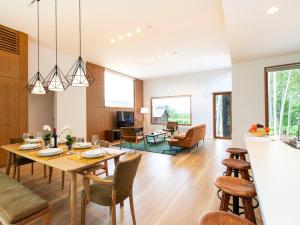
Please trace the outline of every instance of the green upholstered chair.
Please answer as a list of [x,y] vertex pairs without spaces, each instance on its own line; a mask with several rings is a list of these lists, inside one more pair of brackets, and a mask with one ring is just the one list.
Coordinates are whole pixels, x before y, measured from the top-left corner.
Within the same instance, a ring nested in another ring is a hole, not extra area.
[[[111,207],[112,223],[114,225],[116,225],[116,205],[120,203],[121,206],[123,206],[123,201],[129,197],[132,219],[134,225],[136,225],[135,213],[134,212],[133,194],[132,190],[133,188],[133,184],[136,174],[140,160],[142,155],[139,154],[126,161],[118,162],[116,165],[115,171],[113,176],[109,176],[104,178],[100,178],[96,176],[89,173],[83,174],[83,180],[84,190],[82,191],[81,208],[81,225],[85,225],[85,212],[86,204],[90,201],[103,206],[107,206]],[[94,180],[94,184],[90,184],[90,180]]]

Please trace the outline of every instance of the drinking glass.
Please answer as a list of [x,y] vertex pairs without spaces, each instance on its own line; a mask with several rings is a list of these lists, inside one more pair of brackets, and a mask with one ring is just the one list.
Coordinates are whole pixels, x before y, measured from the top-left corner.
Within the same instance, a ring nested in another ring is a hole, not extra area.
[[42,140],[42,132],[37,132],[37,139]]
[[98,140],[98,135],[92,135],[92,141],[93,145],[97,146],[96,145],[98,144],[99,138]]
[[29,137],[29,133],[23,133],[23,139],[25,142],[28,141]]

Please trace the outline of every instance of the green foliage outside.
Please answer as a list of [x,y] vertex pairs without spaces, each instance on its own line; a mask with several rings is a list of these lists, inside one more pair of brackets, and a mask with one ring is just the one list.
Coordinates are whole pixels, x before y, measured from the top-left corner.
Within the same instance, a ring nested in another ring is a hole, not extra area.
[[169,108],[171,107],[166,106],[166,110],[168,114],[168,121],[171,122],[178,122],[178,124],[184,125],[191,124],[191,120],[190,115],[189,113],[183,114],[179,114],[176,110]]
[[268,72],[268,100],[269,126],[271,130],[270,133],[272,135],[279,136],[284,133],[286,133],[291,136],[296,136],[298,128],[298,117],[300,117],[300,69],[293,69],[289,70],[280,71],[272,72]]

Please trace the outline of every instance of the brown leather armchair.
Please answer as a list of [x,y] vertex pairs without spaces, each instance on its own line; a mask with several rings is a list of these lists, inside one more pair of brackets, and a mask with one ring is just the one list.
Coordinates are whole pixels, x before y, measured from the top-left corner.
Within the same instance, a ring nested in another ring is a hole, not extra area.
[[171,131],[173,127],[174,132],[178,131],[178,122],[167,122],[166,128],[163,129],[163,131],[167,132],[171,132]]
[[144,133],[142,132],[137,132],[137,129],[133,127],[122,127],[121,129],[121,133],[120,148],[121,150],[123,142],[128,142],[130,145],[133,150],[133,148],[132,143],[137,144],[143,141],[144,143],[145,148],[147,151],[146,141],[145,143]]
[[198,147],[198,143],[201,139],[204,142],[206,127],[206,125],[199,125],[188,129],[187,133],[174,135],[174,139],[169,140],[169,144],[170,146],[174,146],[186,148],[190,148],[196,144],[197,144]]

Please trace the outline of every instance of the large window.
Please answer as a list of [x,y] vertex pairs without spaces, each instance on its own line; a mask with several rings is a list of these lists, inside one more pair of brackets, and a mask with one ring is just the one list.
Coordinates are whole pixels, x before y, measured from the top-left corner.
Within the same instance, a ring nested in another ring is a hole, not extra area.
[[291,136],[296,136],[297,130],[297,121],[300,116],[300,64],[292,64],[294,65],[289,65],[272,67],[266,68],[266,121],[267,125],[271,128],[271,135],[279,136],[285,133]]
[[177,122],[181,125],[191,125],[191,97],[189,96],[175,96],[173,97],[158,97],[152,98],[151,102],[152,106],[151,113],[151,122],[154,124],[163,124],[167,122],[167,121],[172,122]]
[[120,74],[116,72],[105,69],[105,75],[104,79],[105,87],[104,86],[105,92],[105,106],[108,107],[112,107],[133,108],[134,106],[134,79],[130,77]]

